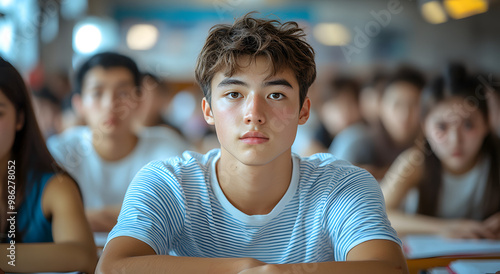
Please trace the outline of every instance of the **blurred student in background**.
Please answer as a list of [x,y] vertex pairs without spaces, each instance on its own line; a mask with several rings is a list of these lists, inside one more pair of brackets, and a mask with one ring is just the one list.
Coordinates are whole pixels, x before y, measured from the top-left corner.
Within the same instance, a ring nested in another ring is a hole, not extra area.
[[363,88],[361,89],[359,103],[360,101],[360,109],[361,115],[367,126],[372,127],[379,125],[380,121],[380,105],[383,92],[387,84],[388,79],[386,75],[380,71],[376,71],[373,76]]
[[401,152],[413,145],[415,139],[419,132],[418,116],[419,110],[418,104],[421,91],[425,83],[425,78],[420,72],[412,68],[404,66],[397,69],[395,73],[390,77],[381,97],[379,110],[380,121],[370,129],[370,134],[365,134],[361,137],[353,138],[345,138],[345,136],[336,136],[343,141],[341,153],[334,152],[336,156],[368,170],[375,178],[380,180],[394,160]]
[[500,136],[500,78],[496,78],[491,75],[488,77],[484,77],[480,78],[484,86],[487,90],[487,98],[489,113],[490,125],[494,133],[498,136]]
[[151,73],[143,73],[141,76],[141,96],[136,122],[136,127],[138,132],[142,131],[144,128],[160,126],[165,128],[164,132],[180,135],[175,138],[183,137],[181,131],[173,126],[166,120],[164,116],[172,97],[169,95],[167,83]]
[[136,63],[128,57],[115,53],[108,52],[94,55],[81,66],[76,75],[75,93],[72,99],[73,107],[84,119],[88,126],[78,126],[67,130],[60,135],[51,137],[48,141],[48,147],[53,155],[80,184],[86,209],[86,214],[91,226],[94,231],[109,231],[115,224],[129,183],[141,167],[151,161],[179,155],[187,148],[184,141],[174,135],[165,134],[166,129],[158,127],[149,127],[136,134],[133,126],[137,108],[141,101],[140,76]]
[[318,111],[320,123],[318,128],[310,145],[305,154],[310,155],[321,152],[328,152],[328,148],[337,135],[344,130],[354,124],[360,123],[362,119],[359,104],[359,98],[360,88],[358,82],[354,79],[347,77],[337,77],[331,81],[322,94],[321,99],[321,104]]
[[[343,157],[350,154],[351,152],[345,150],[357,149],[352,147],[352,145],[363,144],[366,137],[371,135],[371,130],[378,128],[380,121],[380,105],[381,97],[385,84],[386,78],[381,74],[377,73],[373,78],[361,91],[359,95],[359,110],[357,110],[358,106],[357,105],[355,111],[360,113],[360,117],[357,122],[353,123],[344,129],[334,138],[329,147],[329,152],[339,157]],[[360,162],[370,161],[367,159],[365,160],[357,160]],[[348,105],[344,107],[355,107]],[[361,154],[365,156],[370,154]]]
[[382,183],[388,212],[392,223],[400,234],[413,233],[430,233],[461,238],[500,238],[500,155],[498,139],[492,133],[488,123],[488,108],[484,91],[476,89],[481,85],[477,78],[467,76],[463,66],[452,65],[444,76],[438,78],[424,91],[421,104],[421,121],[425,137],[424,141],[406,151],[400,155],[388,172]]
[[[35,117],[29,94],[22,78],[11,64],[0,58],[0,192],[0,230],[1,234],[0,253],[3,262],[1,268],[8,272],[39,272],[80,271],[93,274],[97,261],[96,250],[89,225],[86,220],[80,192],[77,183],[56,164],[46,147]],[[9,265],[10,259],[12,244],[15,248],[15,261]],[[11,215],[7,212],[18,212]]]
[[44,138],[46,139],[53,135],[60,133],[62,129],[62,113],[61,102],[46,85],[40,89],[32,92],[33,98],[33,104],[35,112],[36,117],[41,131]]

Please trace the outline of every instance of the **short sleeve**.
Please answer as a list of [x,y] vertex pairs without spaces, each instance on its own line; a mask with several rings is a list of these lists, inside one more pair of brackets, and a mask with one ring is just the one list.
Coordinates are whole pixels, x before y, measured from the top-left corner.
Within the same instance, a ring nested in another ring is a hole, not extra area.
[[132,181],[127,191],[117,223],[110,233],[107,242],[114,238],[122,236],[132,237],[144,242],[153,248],[156,254],[167,255],[172,248],[175,239],[182,227],[185,214],[184,200],[179,182],[177,180],[161,161],[156,161],[150,163],[142,168],[136,175]]
[[326,225],[334,250],[335,261],[345,261],[348,253],[352,248],[364,242],[371,240],[380,239],[393,241],[401,245],[401,242],[397,235],[396,231],[392,228],[386,214],[382,192],[376,180],[365,170],[359,168],[355,168],[336,184],[334,189],[327,198],[327,202],[325,207]]

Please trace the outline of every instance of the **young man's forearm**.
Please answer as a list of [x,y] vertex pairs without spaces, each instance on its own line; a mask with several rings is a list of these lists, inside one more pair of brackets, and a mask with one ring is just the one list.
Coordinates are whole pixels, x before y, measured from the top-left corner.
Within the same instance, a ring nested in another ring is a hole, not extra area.
[[392,263],[383,261],[359,261],[337,262],[306,263],[292,264],[264,264],[263,262],[249,258],[207,258],[185,257],[178,257],[162,255],[152,255],[148,256],[133,257],[118,260],[113,263],[99,264],[96,273],[102,274],[113,273],[117,271],[122,274],[131,273],[157,273],[163,271],[167,271],[170,273],[270,273],[283,273],[288,271],[291,273],[365,273],[395,274],[406,273],[408,272],[404,261],[399,266]]
[[111,260],[101,260],[97,266],[96,273],[100,274],[117,273],[123,274],[132,273],[160,273],[164,272],[173,273],[212,273],[216,274],[223,273],[238,273],[246,269],[250,269],[259,266],[265,265],[263,262],[249,258],[210,258],[188,257],[181,257],[165,255],[148,255],[144,256],[130,257],[119,259]]
[[[7,272],[57,272],[82,271],[89,274],[94,273],[95,266],[97,262],[97,252],[95,247],[82,245],[77,243],[17,243],[14,249],[9,249],[11,244],[0,244],[0,249],[1,261],[6,261],[5,265],[2,262],[2,269]],[[12,260],[14,263],[7,263]],[[14,256],[8,257],[13,254]]]
[[[337,262],[332,261],[332,262],[309,263],[289,264],[280,264],[261,266],[264,273],[302,273],[327,274],[336,273],[354,273],[389,274],[393,273],[395,274],[408,273],[407,267],[405,261],[400,265],[396,265],[392,263],[384,261],[355,261]],[[241,274],[248,273],[253,273],[253,269],[246,270]],[[259,267],[255,268],[257,271]]]

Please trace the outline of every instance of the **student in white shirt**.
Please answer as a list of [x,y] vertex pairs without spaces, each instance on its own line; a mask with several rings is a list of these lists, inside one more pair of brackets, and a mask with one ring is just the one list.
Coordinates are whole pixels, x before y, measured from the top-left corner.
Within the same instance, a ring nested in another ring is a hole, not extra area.
[[464,238],[500,238],[500,154],[499,143],[488,124],[488,111],[486,91],[476,77],[468,76],[463,65],[451,65],[445,74],[437,79],[423,91],[421,103],[421,121],[425,139],[401,154],[389,170],[383,180],[382,185],[390,219],[399,234],[418,233],[440,234],[449,237]]
[[139,84],[139,71],[135,62],[128,57],[115,53],[106,52],[94,55],[83,64],[77,72],[75,92],[72,99],[72,103],[79,114],[84,118],[88,126],[78,126],[67,130],[60,135],[51,137],[47,142],[48,148],[55,158],[79,183],[82,191],[87,217],[94,231],[109,231],[115,224],[128,185],[137,171],[150,161],[180,155],[187,147],[186,143],[172,130],[165,128],[158,128],[154,127],[146,129],[139,134],[135,133],[133,126],[134,117],[137,106],[141,103]]

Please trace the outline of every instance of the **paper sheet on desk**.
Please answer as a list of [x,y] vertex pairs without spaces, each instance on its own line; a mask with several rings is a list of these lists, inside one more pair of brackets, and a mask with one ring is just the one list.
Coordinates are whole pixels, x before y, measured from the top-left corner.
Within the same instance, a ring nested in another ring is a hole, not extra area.
[[495,273],[500,270],[500,260],[458,260],[450,263],[449,267],[454,273],[461,274],[478,274],[491,273]]
[[429,258],[429,257],[448,256],[472,255],[495,254],[500,254],[500,241],[488,240],[471,240],[449,239],[434,235],[409,235],[403,239],[406,256],[408,259]]

